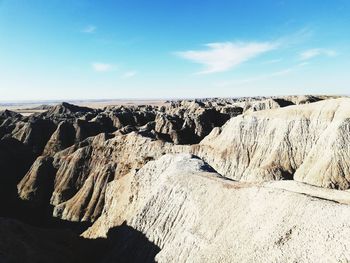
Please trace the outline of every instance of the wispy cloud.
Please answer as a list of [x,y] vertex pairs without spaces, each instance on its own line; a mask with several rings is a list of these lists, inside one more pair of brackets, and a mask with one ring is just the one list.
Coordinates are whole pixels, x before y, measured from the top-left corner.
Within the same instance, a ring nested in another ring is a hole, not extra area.
[[300,60],[308,60],[318,56],[323,56],[332,57],[337,55],[337,52],[333,50],[327,49],[316,48],[314,49],[310,49],[300,53],[299,56]]
[[281,62],[283,60],[280,58],[278,59],[273,59],[262,62],[262,64],[273,64]]
[[125,72],[122,76],[122,78],[124,78],[125,79],[134,77],[137,73],[136,71],[129,71]]
[[300,63],[296,66],[301,67],[302,67],[306,66],[310,64],[310,62],[304,62]]
[[211,43],[204,45],[208,48],[205,50],[192,50],[180,52],[176,52],[177,55],[183,58],[202,65],[206,68],[202,71],[198,72],[198,74],[208,74],[218,72],[223,72],[231,69],[257,56],[277,48],[278,44],[269,42],[260,42],[262,43],[254,42],[245,43],[239,42],[223,42],[219,43]]
[[277,41],[280,45],[286,48],[287,47],[289,47],[297,45],[305,42],[312,38],[314,34],[313,30],[310,27],[306,26],[293,33],[280,37]]
[[308,62],[304,62],[287,68],[269,73],[263,74],[249,78],[243,79],[232,80],[219,82],[214,84],[214,86],[220,87],[224,87],[238,85],[243,85],[249,83],[257,82],[266,80],[279,77],[288,75],[299,70],[303,67],[309,64]]
[[93,25],[89,25],[85,27],[82,31],[84,33],[95,33],[97,29],[97,27]]
[[268,74],[264,77],[266,78],[278,76],[282,76],[287,75],[294,71],[296,69],[294,68],[290,67],[292,68],[288,68],[278,71],[274,72],[270,74]]
[[113,69],[113,65],[111,64],[103,63],[99,62],[95,62],[91,64],[93,69],[97,72],[104,72],[111,71]]

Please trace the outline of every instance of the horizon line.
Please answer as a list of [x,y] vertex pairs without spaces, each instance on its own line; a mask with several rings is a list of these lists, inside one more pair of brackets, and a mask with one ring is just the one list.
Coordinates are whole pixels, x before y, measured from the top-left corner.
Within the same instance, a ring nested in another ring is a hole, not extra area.
[[239,98],[245,98],[272,97],[270,98],[277,97],[300,96],[333,96],[346,97],[350,96],[346,94],[293,94],[285,95],[279,94],[281,95],[267,95],[245,96],[218,96],[196,97],[167,97],[143,98],[139,97],[119,98],[108,99],[104,98],[94,99],[82,99],[84,98],[76,99],[40,99],[36,100],[30,99],[26,100],[21,99],[17,100],[16,99],[2,100],[0,98],[0,105],[14,104],[18,104],[20,103],[25,104],[48,103],[72,102],[97,102],[120,101],[147,101],[178,100],[192,100],[199,99],[197,100],[206,99],[223,99],[228,98],[226,99]]

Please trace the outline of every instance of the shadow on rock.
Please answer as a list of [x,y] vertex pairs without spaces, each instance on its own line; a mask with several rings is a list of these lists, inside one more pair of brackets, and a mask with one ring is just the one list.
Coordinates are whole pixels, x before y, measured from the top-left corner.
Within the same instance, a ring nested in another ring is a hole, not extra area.
[[5,218],[0,218],[0,262],[21,262],[25,263],[34,262],[57,263],[64,262],[70,263],[121,262],[155,262],[154,257],[161,249],[151,242],[140,232],[125,224],[114,228],[109,231],[107,238],[87,239],[81,237],[69,229],[58,229],[40,228],[23,223],[17,220]]
[[160,248],[149,240],[143,233],[123,223],[122,225],[111,229],[108,233],[107,238],[109,245],[113,245],[110,250],[106,257],[102,262],[106,263],[109,262],[113,262],[130,263],[135,262],[150,263],[155,262],[155,256],[160,252]]

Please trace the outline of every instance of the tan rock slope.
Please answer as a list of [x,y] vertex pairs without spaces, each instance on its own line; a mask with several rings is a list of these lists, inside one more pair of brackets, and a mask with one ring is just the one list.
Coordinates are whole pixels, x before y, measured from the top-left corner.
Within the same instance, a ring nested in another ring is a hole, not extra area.
[[[141,131],[124,134],[119,131],[109,135],[102,133],[57,153],[54,159],[53,166],[57,169],[54,186],[51,198],[51,204],[55,206],[54,215],[66,220],[79,221],[94,221],[99,217],[103,208],[105,190],[108,183],[115,179],[125,175],[130,171],[139,169],[150,160],[154,160],[166,153],[179,153],[183,152],[192,153],[202,158],[224,176],[237,180],[249,182],[289,179],[293,179],[315,185],[330,188],[349,189],[348,181],[350,161],[347,157],[349,153],[348,144],[349,140],[348,121],[350,99],[334,99],[303,105],[259,111],[248,111],[242,115],[233,118],[221,128],[215,128],[199,145],[187,146],[176,145],[143,135]],[[29,200],[35,191],[45,186],[32,187],[34,180],[28,177],[36,178],[37,169],[31,169],[18,186],[19,192],[22,199]],[[189,103],[189,114],[198,107],[193,103]],[[202,107],[197,110],[202,112]]]
[[[86,146],[81,147],[76,150],[73,147],[59,153],[55,157],[55,166],[59,167],[56,174],[54,188],[51,199],[51,204],[55,206],[54,215],[63,219],[73,221],[94,221],[100,216],[104,203],[104,194],[107,184],[113,180],[122,176],[131,171],[139,169],[150,160],[158,159],[163,153],[175,151],[181,152],[184,146],[173,146],[172,144],[156,140],[141,136],[135,133],[131,133],[126,135],[119,135],[111,138],[102,133],[90,140]],[[27,174],[25,178],[33,175]],[[23,192],[27,194],[31,192]]]
[[[28,211],[42,211],[62,220],[94,225],[82,234],[87,238],[108,237],[118,228],[119,237],[102,262],[142,262],[152,262],[154,254],[158,262],[349,262],[350,258],[347,248],[350,244],[350,206],[350,159],[350,99],[304,96],[228,99],[210,99],[170,102],[163,106],[134,106],[108,107],[102,110],[94,110],[63,103],[41,114],[25,118],[11,112],[0,113],[0,168],[5,171],[0,188],[4,200],[8,194],[16,198],[16,185],[20,199],[26,201]],[[5,207],[9,210],[18,210],[10,201]],[[43,252],[41,244],[37,249]]]
[[[129,174],[109,184],[106,195],[106,204],[102,215],[89,230],[84,233],[85,237],[94,237],[105,236],[110,228],[120,225],[124,222],[142,233],[162,250],[155,256],[156,262],[348,262],[350,258],[348,248],[350,244],[350,206],[286,190],[279,186],[238,182],[230,181],[213,171],[211,167],[199,159],[187,154],[179,155],[166,155],[155,161],[150,161],[135,174]],[[341,191],[330,190],[328,198],[336,198]],[[316,189],[307,189],[308,194],[318,193]],[[289,188],[295,186],[291,180]],[[349,194],[344,198],[350,200]]]
[[291,179],[319,186],[330,188],[348,189],[350,180],[350,132],[350,99],[345,98],[323,101],[305,105],[292,106],[279,109],[274,109],[248,113],[233,118],[220,128],[216,128],[195,148],[194,153],[203,158],[222,174],[233,179],[243,181],[262,181],[286,179]]

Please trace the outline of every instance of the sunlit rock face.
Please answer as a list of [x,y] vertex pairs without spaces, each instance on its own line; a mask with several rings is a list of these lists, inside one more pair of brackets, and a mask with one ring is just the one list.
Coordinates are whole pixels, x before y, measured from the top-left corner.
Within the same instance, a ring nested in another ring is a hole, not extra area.
[[[290,96],[284,97],[226,98],[174,101],[156,106],[143,105],[111,106],[101,109],[93,109],[65,103],[51,107],[45,107],[45,112],[25,117],[12,111],[0,112],[1,198],[0,208],[1,216],[17,218],[36,225],[36,231],[19,222],[0,221],[0,228],[7,225],[15,227],[3,232],[4,236],[12,236],[22,243],[39,238],[35,233],[42,226],[58,228],[68,226],[87,239],[100,237],[107,242],[102,247],[103,258],[91,257],[92,262],[114,262],[122,259],[126,261],[191,262],[314,262],[321,258],[325,261],[346,262],[350,260],[346,248],[349,244],[349,213],[350,157],[350,99],[307,96]],[[67,247],[80,246],[81,239],[74,241],[68,246],[57,245],[64,255],[75,256],[66,252]],[[55,232],[45,231],[44,236],[56,246]],[[16,225],[29,235],[23,241],[15,232]],[[43,253],[45,244],[38,242],[32,249]],[[44,258],[54,254],[50,249]],[[6,243],[6,238],[0,238],[0,242]],[[88,244],[97,244],[88,240]]]
[[232,179],[244,181],[262,181],[286,179],[291,179],[327,188],[348,189],[350,180],[350,161],[348,157],[350,153],[349,143],[350,110],[350,99],[335,99],[304,105],[247,113],[231,119],[222,128],[216,128],[196,147],[194,152],[213,166],[218,172]]
[[[105,191],[108,183],[115,179],[137,170],[150,160],[154,160],[166,153],[192,153],[202,158],[224,176],[232,179],[251,182],[275,180],[292,179],[330,188],[347,189],[346,168],[337,167],[337,162],[332,161],[331,150],[321,157],[329,159],[330,164],[325,166],[326,172],[316,172],[312,167],[313,161],[312,150],[322,146],[322,142],[328,142],[333,151],[342,154],[343,160],[348,151],[341,144],[337,144],[330,140],[320,140],[321,136],[327,136],[327,129],[332,132],[334,126],[347,121],[347,99],[327,100],[315,103],[306,103],[305,98],[298,100],[294,97],[281,99],[264,99],[233,102],[177,102],[166,107],[116,108],[107,108],[101,112],[84,109],[73,113],[55,109],[48,116],[62,116],[62,114],[72,114],[81,117],[89,113],[91,123],[114,115],[120,121],[107,122],[106,130],[115,131],[111,133],[104,132],[96,136],[91,136],[84,140],[76,135],[75,121],[61,121],[45,147],[43,155],[53,156],[52,163],[55,170],[53,188],[49,204],[54,206],[54,216],[73,221],[95,221],[100,215],[104,205]],[[218,108],[237,107],[243,103],[253,105],[257,103],[267,105],[268,110],[263,107],[258,111],[247,111],[241,115],[233,117],[222,127],[214,127],[213,121],[219,122],[218,126],[225,121],[218,119]],[[37,177],[36,169],[25,176],[18,193],[27,200],[34,188],[24,185],[36,181],[27,177]],[[211,131],[198,145],[176,145],[187,130],[187,138],[198,138]],[[216,118],[203,118],[208,110],[215,110]],[[202,120],[197,125],[193,115]],[[108,126],[112,123],[118,123],[113,129]],[[293,105],[301,101],[306,105]],[[348,134],[339,131],[337,135]],[[93,119],[90,114],[97,114]],[[312,162],[308,169],[307,162]],[[317,154],[323,151],[314,150]],[[339,139],[336,134],[335,141]],[[343,163],[346,167],[347,160]],[[323,166],[318,165],[319,170]]]
[[326,197],[333,201],[326,201],[316,186],[304,189],[295,182],[289,181],[282,185],[249,183],[230,181],[214,171],[211,167],[200,159],[189,154],[172,155],[171,154],[149,162],[135,174],[129,174],[110,183],[106,192],[106,203],[102,216],[83,235],[90,238],[105,237],[110,228],[126,224],[141,232],[152,242],[161,249],[155,258],[157,262],[282,262],[346,261],[350,256],[346,248],[350,243],[350,224],[348,220],[350,213],[350,206],[336,203],[333,200],[350,200],[350,194],[344,195],[335,190],[329,190]]

